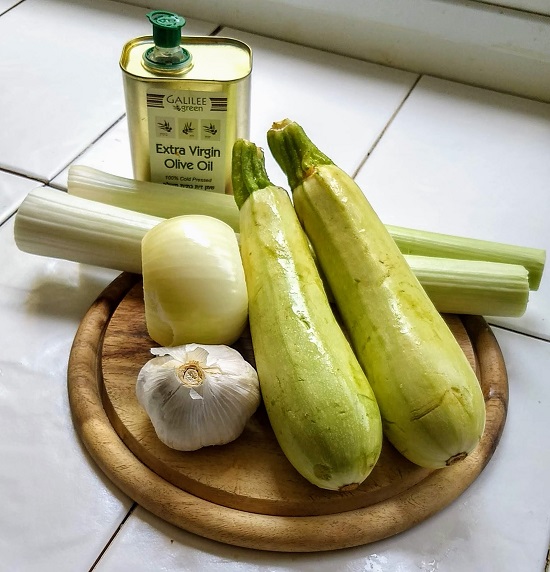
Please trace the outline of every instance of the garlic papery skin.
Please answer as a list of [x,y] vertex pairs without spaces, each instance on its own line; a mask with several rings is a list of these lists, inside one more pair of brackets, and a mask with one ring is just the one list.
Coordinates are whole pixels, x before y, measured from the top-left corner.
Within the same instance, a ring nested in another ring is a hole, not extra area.
[[261,400],[259,382],[256,370],[234,349],[224,345],[210,345],[189,344],[175,347],[152,348],[151,353],[156,356],[147,362],[139,372],[136,385],[137,399],[148,415],[159,439],[170,448],[182,451],[192,451],[207,446],[229,443],[241,435],[247,422],[256,410]]
[[184,215],[165,220],[147,232],[142,241],[142,269],[146,324],[149,335],[155,342],[164,347],[193,343],[216,345],[229,345],[237,340],[245,327],[248,315],[248,299],[243,267],[236,235],[229,225],[212,217],[201,215]]

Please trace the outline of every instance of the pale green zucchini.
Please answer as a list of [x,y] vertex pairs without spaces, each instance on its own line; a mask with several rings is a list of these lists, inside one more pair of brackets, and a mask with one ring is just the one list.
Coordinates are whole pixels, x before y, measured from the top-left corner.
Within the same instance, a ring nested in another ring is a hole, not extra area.
[[357,356],[374,390],[381,411],[385,435],[403,455],[416,464],[432,468],[443,467],[463,458],[474,450],[484,432],[485,416],[484,398],[476,376],[458,343],[413,273],[395,243],[358,186],[311,142],[299,125],[287,120],[273,126],[268,135],[268,143],[275,158],[287,175],[292,190],[295,209],[314,249],[319,263],[330,287]]
[[284,453],[294,467],[308,480],[319,487],[332,490],[352,490],[369,475],[378,459],[382,443],[382,426],[378,406],[368,381],[332,312],[306,238],[297,218],[288,194],[284,189],[272,185],[266,175],[262,151],[250,142],[238,139],[233,148],[233,189],[240,212],[240,245],[249,299],[249,321],[256,363],[263,399],[273,430]]

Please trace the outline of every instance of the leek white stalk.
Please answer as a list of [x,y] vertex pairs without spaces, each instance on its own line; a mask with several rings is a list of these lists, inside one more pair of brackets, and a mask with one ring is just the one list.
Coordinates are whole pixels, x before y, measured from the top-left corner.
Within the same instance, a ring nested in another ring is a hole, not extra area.
[[146,324],[150,337],[162,346],[174,346],[191,343],[214,344],[232,344],[239,338],[246,324],[248,315],[248,300],[244,272],[236,236],[231,227],[218,219],[202,215],[184,215],[162,221],[144,235],[142,242],[142,269]]
[[[238,210],[231,196],[173,187],[156,183],[148,183],[124,178],[84,166],[76,165],[69,168],[68,187],[69,193],[85,198],[91,199],[165,218],[186,214],[205,214],[224,220],[238,232]],[[498,242],[463,237],[396,226],[386,225],[387,229],[403,254],[407,254],[464,260],[476,260],[498,262],[523,266],[528,270],[530,290],[538,290],[545,265],[546,254],[544,249],[506,244]]]
[[239,213],[233,197],[225,194],[198,190],[124,178],[89,167],[80,165],[74,165],[69,168],[68,181],[68,192],[72,195],[113,205],[164,218],[189,214],[202,214],[217,218],[227,223],[237,232],[239,228]]
[[259,380],[255,369],[235,350],[226,346],[191,344],[172,348],[152,348],[151,353],[156,356],[147,362],[140,371],[136,385],[136,394],[139,402],[147,413],[160,440],[167,446],[177,450],[190,451],[207,446],[229,443],[240,436],[248,420],[256,410],[260,402]]
[[23,201],[16,213],[14,235],[16,244],[20,250],[33,254],[68,260],[112,269],[137,273],[141,273],[141,241],[145,233],[165,219],[71,196],[65,192],[46,187],[40,187],[31,191]]
[[[23,201],[15,218],[15,240],[19,249],[27,253],[69,260],[128,272],[141,273],[141,242],[145,233],[165,219],[69,195],[64,192],[45,187],[32,190]],[[519,316],[524,311],[529,299],[528,274],[523,266],[514,264],[472,261],[446,258],[406,256],[407,261],[440,311],[491,316]]]

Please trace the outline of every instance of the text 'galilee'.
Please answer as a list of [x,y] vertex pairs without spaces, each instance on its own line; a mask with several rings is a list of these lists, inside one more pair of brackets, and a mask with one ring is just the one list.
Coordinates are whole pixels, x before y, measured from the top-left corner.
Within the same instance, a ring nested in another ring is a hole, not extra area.
[[207,97],[179,96],[171,94],[166,96],[166,101],[173,104],[194,105],[207,105]]

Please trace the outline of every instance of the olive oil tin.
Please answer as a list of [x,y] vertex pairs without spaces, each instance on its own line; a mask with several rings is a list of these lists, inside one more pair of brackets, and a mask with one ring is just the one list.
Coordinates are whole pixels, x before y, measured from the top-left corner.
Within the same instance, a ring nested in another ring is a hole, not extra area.
[[231,38],[181,36],[181,28],[186,20],[169,12],[155,11],[147,15],[153,25],[153,36],[142,36],[129,41],[122,50],[120,65],[122,70],[133,168],[136,179],[207,191],[231,194],[231,154],[235,139],[249,137],[250,82],[252,67],[252,50],[244,43]]

